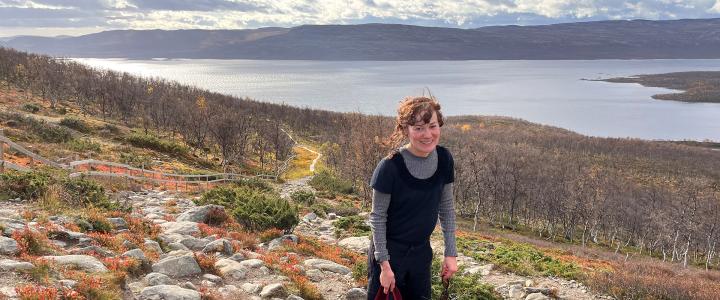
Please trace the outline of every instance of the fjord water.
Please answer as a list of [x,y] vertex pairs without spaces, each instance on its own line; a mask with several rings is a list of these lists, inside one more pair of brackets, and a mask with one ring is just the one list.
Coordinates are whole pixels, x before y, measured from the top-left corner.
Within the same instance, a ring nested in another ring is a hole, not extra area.
[[679,102],[655,100],[650,97],[654,94],[674,92],[668,89],[643,87],[638,84],[625,84],[583,80],[670,72],[707,70],[720,71],[720,60],[630,60],[548,61],[297,61],[180,59],[175,60],[75,59],[93,67],[122,71],[142,76],[168,79],[222,93],[263,101],[336,111],[392,115],[399,100],[405,95],[420,95],[427,88],[439,99],[446,115],[493,115],[508,116],[568,129],[585,135],[608,137],[627,137],[663,140],[707,140],[720,141],[720,104]]

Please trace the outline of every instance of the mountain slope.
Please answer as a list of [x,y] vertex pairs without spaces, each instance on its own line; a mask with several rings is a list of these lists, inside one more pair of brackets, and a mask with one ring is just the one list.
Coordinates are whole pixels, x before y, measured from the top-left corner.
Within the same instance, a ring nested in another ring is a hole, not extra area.
[[0,44],[17,49],[60,56],[147,58],[157,57],[178,58],[349,60],[460,60],[483,59],[625,59],[720,58],[720,19],[693,19],[689,20],[655,21],[638,20],[628,21],[607,21],[559,24],[538,26],[493,26],[470,29],[427,27],[391,24],[335,25],[307,25],[290,28],[275,27],[245,30],[115,30],[75,37],[50,38],[44,37],[18,37]]

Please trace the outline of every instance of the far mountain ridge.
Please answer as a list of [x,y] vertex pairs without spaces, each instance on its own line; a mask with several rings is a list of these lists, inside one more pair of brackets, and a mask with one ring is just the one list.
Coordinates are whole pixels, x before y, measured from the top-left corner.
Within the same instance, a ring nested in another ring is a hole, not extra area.
[[290,28],[274,27],[238,30],[114,30],[74,37],[41,37],[23,36],[0,42],[2,46],[57,56],[146,59],[155,57],[213,59],[382,60],[468,60],[501,59],[704,59],[720,58],[720,18],[653,21],[643,20],[600,21],[530,26],[505,25],[467,29],[376,23],[353,25],[304,25]]

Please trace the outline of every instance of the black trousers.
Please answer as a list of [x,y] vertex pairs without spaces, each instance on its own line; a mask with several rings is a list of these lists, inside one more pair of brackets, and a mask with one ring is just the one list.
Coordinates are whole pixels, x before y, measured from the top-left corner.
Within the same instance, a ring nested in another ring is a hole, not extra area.
[[[413,245],[400,243],[389,240],[387,242],[387,246],[390,257],[390,265],[395,277],[395,283],[401,294],[404,300],[427,300],[431,299],[431,267],[433,254],[429,239],[425,242]],[[378,292],[382,287],[379,280],[381,271],[380,266],[374,258],[374,245],[371,240],[370,246],[368,252],[368,277],[369,281],[368,292],[368,300],[373,300]]]

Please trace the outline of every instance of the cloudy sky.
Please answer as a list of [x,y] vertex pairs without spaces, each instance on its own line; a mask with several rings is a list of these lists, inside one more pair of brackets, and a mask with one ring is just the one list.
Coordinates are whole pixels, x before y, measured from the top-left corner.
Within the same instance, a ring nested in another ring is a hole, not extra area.
[[660,20],[690,18],[720,18],[720,0],[636,0],[632,1],[610,0],[437,0],[199,0],[34,0],[0,0],[0,37],[26,34],[50,36],[65,34],[77,35],[114,29],[240,29],[273,26],[290,27],[305,24],[397,23],[430,26],[472,28],[490,25],[532,25],[582,21],[626,19],[641,19]]

